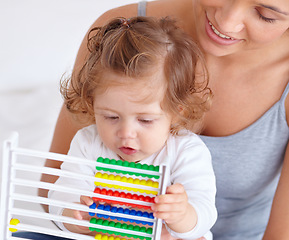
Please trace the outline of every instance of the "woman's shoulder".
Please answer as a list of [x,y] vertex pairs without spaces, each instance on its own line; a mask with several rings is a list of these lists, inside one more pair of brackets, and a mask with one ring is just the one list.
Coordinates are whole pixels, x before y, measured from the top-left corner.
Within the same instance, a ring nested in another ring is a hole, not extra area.
[[[190,9],[192,5],[192,0],[157,0],[155,1],[147,1],[146,10],[146,15],[148,16],[160,18],[161,17],[165,17],[169,16],[179,21],[182,21],[183,17],[189,14],[188,9]],[[122,17],[129,18],[137,15],[138,11],[138,3],[130,4],[111,9],[104,13],[97,19],[93,25],[93,27],[99,26],[105,24],[109,20],[116,17]]]

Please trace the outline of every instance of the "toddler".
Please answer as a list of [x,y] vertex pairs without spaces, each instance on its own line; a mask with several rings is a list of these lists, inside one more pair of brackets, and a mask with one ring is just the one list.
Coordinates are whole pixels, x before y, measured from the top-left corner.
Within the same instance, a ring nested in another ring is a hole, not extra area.
[[[209,231],[216,220],[215,196],[216,188],[210,153],[205,145],[195,133],[203,114],[208,110],[211,94],[208,84],[208,76],[202,55],[199,49],[189,36],[179,29],[174,21],[168,18],[158,20],[153,18],[145,17],[135,17],[130,19],[120,18],[114,19],[104,26],[92,30],[88,36],[88,48],[90,53],[86,60],[85,65],[78,71],[73,72],[71,77],[66,81],[62,81],[61,91],[68,110],[80,121],[88,125],[77,132],[70,146],[69,155],[95,160],[99,157],[118,159],[150,165],[159,165],[165,161],[170,166],[170,183],[165,194],[156,197],[152,209],[155,217],[162,219],[168,231],[173,237],[181,239],[196,239],[204,236],[208,240],[213,239]],[[55,191],[50,191],[48,197],[90,205],[94,202],[91,198],[84,196],[71,196]],[[70,186],[92,191],[95,189],[93,184],[60,177],[55,184]],[[89,215],[75,210],[50,207],[50,212],[80,219],[88,219]],[[75,166],[64,162],[60,168],[93,176],[95,175],[95,169],[88,166]],[[80,233],[89,234],[89,230],[80,226],[65,224],[58,224],[61,229]]]

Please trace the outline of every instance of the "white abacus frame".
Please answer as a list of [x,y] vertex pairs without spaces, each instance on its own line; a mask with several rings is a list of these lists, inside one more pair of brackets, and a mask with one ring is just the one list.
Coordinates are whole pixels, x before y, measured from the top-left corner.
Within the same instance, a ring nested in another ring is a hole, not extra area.
[[[12,136],[3,143],[2,174],[0,228],[0,239],[7,240],[23,240],[23,238],[14,237],[9,229],[10,228],[16,229],[20,231],[26,231],[46,234],[70,239],[85,240],[91,240],[95,237],[60,230],[23,223],[21,223],[21,218],[26,216],[41,220],[54,221],[79,225],[89,227],[97,227],[97,225],[89,223],[89,221],[75,219],[67,217],[55,215],[42,211],[38,211],[15,206],[16,201],[39,204],[51,205],[64,208],[69,208],[86,212],[99,213],[116,217],[129,218],[149,222],[153,222],[153,233],[149,234],[122,229],[116,231],[147,237],[151,237],[152,240],[159,240],[161,234],[162,220],[158,219],[151,219],[135,216],[130,216],[118,213],[113,213],[96,209],[91,209],[87,206],[78,204],[54,200],[29,194],[17,193],[14,187],[40,188],[71,193],[93,197],[100,197],[120,201],[120,199],[114,199],[114,197],[101,195],[91,192],[57,185],[50,183],[42,182],[39,180],[31,180],[23,178],[23,173],[20,178],[16,172],[22,171],[41,174],[49,174],[57,176],[62,176],[91,181],[95,181],[94,176],[86,176],[82,174],[76,174],[58,169],[41,166],[37,166],[27,163],[24,164],[16,160],[20,156],[33,157],[73,163],[80,163],[102,167],[107,167],[107,165],[90,160],[78,158],[56,153],[37,151],[18,147],[18,133],[14,132]],[[153,172],[154,175],[160,175],[158,194],[164,194],[166,189],[166,183],[168,182],[169,170],[166,164],[159,165],[159,172]],[[123,199],[127,203],[138,204],[150,206],[150,203],[137,200]],[[14,218],[19,219],[20,223],[15,226],[10,224],[10,220]],[[113,169],[124,170],[128,169],[124,167],[116,166],[108,166]],[[148,170],[138,169],[138,173],[153,174]],[[144,186],[138,185],[138,188],[142,188],[148,190],[156,190],[148,186]],[[128,183],[122,183],[123,186],[130,187],[136,186]],[[115,229],[106,226],[105,229],[115,231]],[[103,182],[112,183],[108,180],[102,179]]]

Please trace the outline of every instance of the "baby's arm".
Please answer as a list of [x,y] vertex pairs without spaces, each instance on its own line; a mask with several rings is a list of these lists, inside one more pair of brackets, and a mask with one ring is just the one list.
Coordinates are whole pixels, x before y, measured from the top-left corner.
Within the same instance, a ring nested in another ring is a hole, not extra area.
[[188,137],[187,135],[168,139],[168,159],[171,169],[170,180],[173,185],[168,188],[166,194],[156,198],[155,211],[158,211],[159,217],[164,219],[169,233],[174,237],[184,239],[197,239],[205,235],[210,235],[210,229],[216,221],[217,213],[215,205],[215,197],[216,191],[215,178],[211,162],[211,156],[207,148],[197,136],[189,133]]

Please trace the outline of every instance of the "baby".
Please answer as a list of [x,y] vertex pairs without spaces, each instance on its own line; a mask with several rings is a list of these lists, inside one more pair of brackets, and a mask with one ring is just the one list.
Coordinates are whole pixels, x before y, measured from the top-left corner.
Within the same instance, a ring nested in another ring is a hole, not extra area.
[[[71,143],[69,155],[95,160],[100,157],[157,165],[166,162],[170,168],[170,186],[167,187],[166,194],[157,196],[151,208],[155,217],[162,219],[169,233],[175,238],[188,239],[196,239],[204,236],[208,240],[212,239],[210,229],[216,221],[215,195],[216,191],[215,178],[211,162],[211,157],[207,147],[194,132],[202,117],[209,107],[211,93],[208,87],[207,73],[203,57],[198,47],[183,31],[179,29],[174,21],[168,18],[158,20],[153,18],[145,17],[135,17],[130,19],[121,18],[113,19],[104,26],[91,30],[88,41],[88,46],[90,53],[82,69],[73,73],[71,78],[63,82],[61,89],[68,110],[77,117],[78,121],[84,121],[88,126],[78,131]],[[50,190],[49,198],[81,203],[89,206],[93,203],[92,199],[86,196],[73,196]],[[55,184],[63,185],[93,191],[93,184],[60,177]],[[80,219],[88,219],[90,215],[75,210],[50,207],[50,212]],[[63,163],[61,168],[67,170],[94,176],[96,171],[93,167]],[[60,228],[74,232],[89,234],[88,228],[66,224],[59,224]]]

